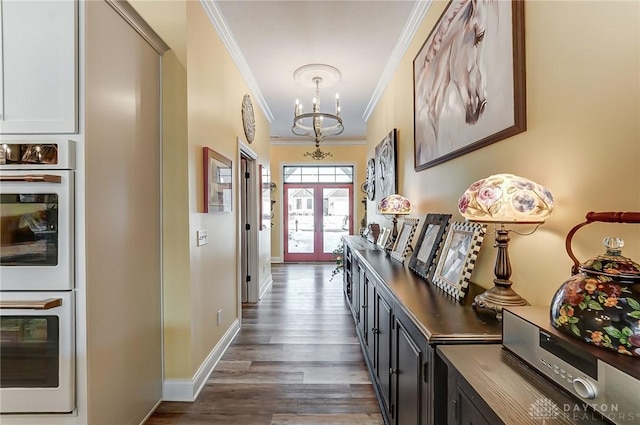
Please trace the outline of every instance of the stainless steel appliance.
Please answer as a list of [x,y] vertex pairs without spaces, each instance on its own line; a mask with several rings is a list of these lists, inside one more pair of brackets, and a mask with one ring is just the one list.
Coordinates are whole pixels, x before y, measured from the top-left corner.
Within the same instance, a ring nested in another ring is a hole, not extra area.
[[0,413],[69,413],[75,409],[75,367],[74,224],[74,147],[72,141],[61,141],[57,143],[5,143],[0,146],[0,398]]
[[614,424],[638,424],[640,420],[640,361],[630,356],[602,350],[589,344],[567,336],[556,330],[550,323],[549,309],[529,306],[506,308],[503,315],[503,346],[557,385],[571,394],[579,401],[576,405],[559,407],[559,414],[571,415],[588,414],[587,410],[592,409]]

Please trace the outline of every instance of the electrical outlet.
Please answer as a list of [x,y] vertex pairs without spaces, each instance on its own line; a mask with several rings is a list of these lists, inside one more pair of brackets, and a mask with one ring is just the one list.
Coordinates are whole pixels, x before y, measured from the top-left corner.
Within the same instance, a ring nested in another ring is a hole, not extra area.
[[219,309],[217,312],[217,325],[220,325],[222,322],[222,309]]
[[198,230],[197,233],[197,246],[202,246],[208,244],[208,234],[207,230]]

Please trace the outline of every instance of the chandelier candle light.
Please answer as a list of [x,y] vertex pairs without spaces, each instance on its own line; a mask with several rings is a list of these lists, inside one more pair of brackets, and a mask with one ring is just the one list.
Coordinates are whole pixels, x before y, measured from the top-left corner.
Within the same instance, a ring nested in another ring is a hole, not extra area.
[[496,317],[501,320],[503,307],[528,305],[528,302],[519,295],[511,288],[512,283],[510,279],[512,272],[508,252],[509,234],[510,230],[505,227],[505,223],[522,224],[537,224],[533,231],[525,235],[533,233],[549,216],[553,208],[553,197],[548,189],[525,178],[509,174],[497,174],[475,182],[467,189],[460,199],[458,205],[460,213],[469,221],[485,223],[494,223],[496,227],[495,245],[498,249],[494,271],[495,275],[494,286],[483,293],[475,297],[473,307],[477,310],[495,313]]
[[398,194],[392,194],[382,199],[378,205],[378,210],[380,214],[387,216],[392,216],[393,228],[391,238],[388,245],[392,245],[397,238],[398,234],[397,226],[398,216],[411,214],[412,208],[412,204],[408,199]]
[[307,113],[303,112],[303,106],[297,98],[294,109],[294,117],[292,129],[293,134],[300,136],[306,136],[311,138],[315,142],[316,152],[307,154],[314,159],[321,159],[327,156],[332,156],[328,153],[324,154],[320,149],[319,144],[326,137],[340,135],[344,130],[343,122],[341,116],[341,111],[339,93],[335,94],[335,113],[321,112],[320,85],[322,84],[326,87],[333,85],[340,80],[341,75],[338,69],[329,65],[321,64],[308,64],[297,69],[294,73],[294,78],[300,85],[315,87],[315,96],[312,101],[312,111]]

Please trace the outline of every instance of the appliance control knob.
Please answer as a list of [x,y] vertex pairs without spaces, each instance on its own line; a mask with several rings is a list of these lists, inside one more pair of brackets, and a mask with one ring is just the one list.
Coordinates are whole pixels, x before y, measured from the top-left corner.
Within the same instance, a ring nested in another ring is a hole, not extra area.
[[596,388],[590,382],[585,379],[581,378],[575,378],[573,381],[573,386],[578,395],[583,398],[588,399],[594,399],[596,396]]

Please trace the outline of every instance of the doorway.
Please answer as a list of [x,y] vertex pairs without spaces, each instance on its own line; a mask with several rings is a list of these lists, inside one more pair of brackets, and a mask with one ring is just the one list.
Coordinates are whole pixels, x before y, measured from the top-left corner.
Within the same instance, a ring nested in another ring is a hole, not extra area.
[[257,155],[247,146],[239,141],[239,169],[240,173],[239,202],[239,232],[240,236],[239,253],[240,263],[239,286],[240,298],[243,303],[254,303],[259,301],[259,275],[258,271],[259,253],[258,235],[259,229],[257,195],[258,176]]
[[293,262],[334,261],[333,251],[338,247],[342,236],[353,233],[353,167],[304,167],[285,167],[285,183],[283,187],[284,213],[284,262]]

